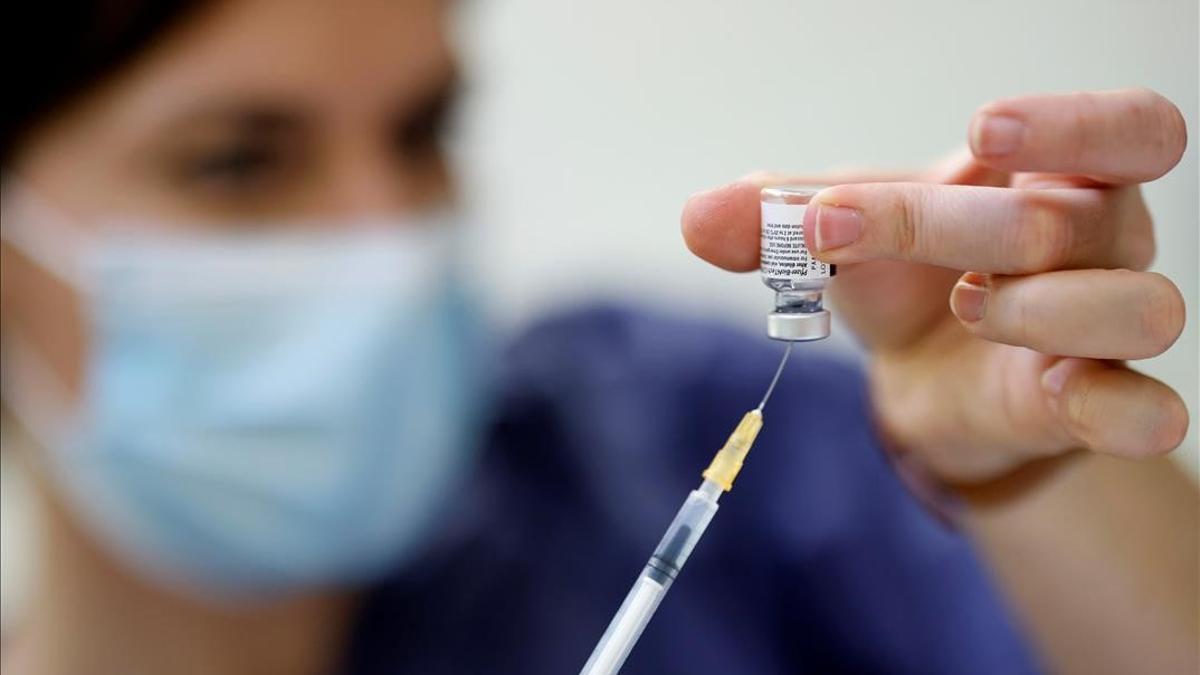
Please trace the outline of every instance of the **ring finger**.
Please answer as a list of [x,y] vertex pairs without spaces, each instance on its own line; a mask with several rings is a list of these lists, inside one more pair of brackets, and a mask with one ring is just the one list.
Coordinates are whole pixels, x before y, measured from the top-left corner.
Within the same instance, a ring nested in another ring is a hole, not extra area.
[[951,309],[969,331],[983,339],[1029,348],[1045,354],[1103,359],[1140,359],[1159,355],[1173,344],[1183,329],[1185,309],[1181,293],[1167,278],[1155,273],[1095,269],[1053,272],[1022,277],[1006,277],[967,273],[955,285],[950,298]]

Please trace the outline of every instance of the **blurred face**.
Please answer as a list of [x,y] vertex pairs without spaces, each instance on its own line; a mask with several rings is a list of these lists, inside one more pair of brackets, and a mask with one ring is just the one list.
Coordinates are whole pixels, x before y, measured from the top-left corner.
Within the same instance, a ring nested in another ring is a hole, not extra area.
[[[445,34],[445,7],[437,0],[244,0],[214,3],[182,21],[134,61],[42,123],[20,148],[11,171],[83,228],[96,221],[116,219],[220,229],[319,221],[342,222],[365,216],[393,215],[433,206],[449,197],[450,180],[439,137],[451,109],[455,69]],[[71,290],[5,245],[3,259],[4,325],[38,348],[61,380],[78,389],[87,345],[77,299]]]

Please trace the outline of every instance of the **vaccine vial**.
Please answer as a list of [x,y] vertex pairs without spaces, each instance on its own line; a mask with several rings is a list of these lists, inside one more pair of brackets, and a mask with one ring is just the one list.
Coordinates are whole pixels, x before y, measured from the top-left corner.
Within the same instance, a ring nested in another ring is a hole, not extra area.
[[822,339],[830,335],[830,313],[823,308],[822,296],[827,283],[836,273],[836,266],[820,262],[811,256],[804,237],[803,222],[805,211],[812,197],[819,191],[819,187],[787,185],[763,188],[761,192],[761,230],[760,271],[763,282],[775,292],[775,310],[768,315],[767,333],[770,338],[786,341],[809,341]]

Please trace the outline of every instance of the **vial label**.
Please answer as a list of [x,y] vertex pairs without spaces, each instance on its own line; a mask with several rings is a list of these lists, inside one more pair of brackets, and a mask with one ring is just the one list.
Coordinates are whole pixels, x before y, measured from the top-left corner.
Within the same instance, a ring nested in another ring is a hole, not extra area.
[[804,280],[829,279],[835,272],[835,267],[819,261],[812,257],[806,244],[802,226],[806,205],[765,203],[761,204],[761,235],[760,268],[763,279],[769,282],[775,281],[788,282]]

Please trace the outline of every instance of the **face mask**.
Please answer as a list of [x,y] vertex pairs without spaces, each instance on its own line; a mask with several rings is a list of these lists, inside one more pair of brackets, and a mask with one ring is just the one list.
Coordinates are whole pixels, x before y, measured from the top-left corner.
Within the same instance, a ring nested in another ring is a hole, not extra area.
[[3,223],[5,241],[76,288],[85,305],[90,333],[87,380],[73,413],[65,415],[64,397],[45,393],[54,380],[28,349],[16,349],[4,397],[47,452],[52,480],[86,526],[120,558],[152,578],[209,596],[235,598],[371,579],[414,554],[467,464],[479,411],[477,325],[448,269],[452,257],[447,229],[415,224],[380,223],[337,226],[300,234],[283,230],[236,234],[158,236],[106,229],[90,240],[28,197],[5,193],[6,212],[12,200],[27,206]]

